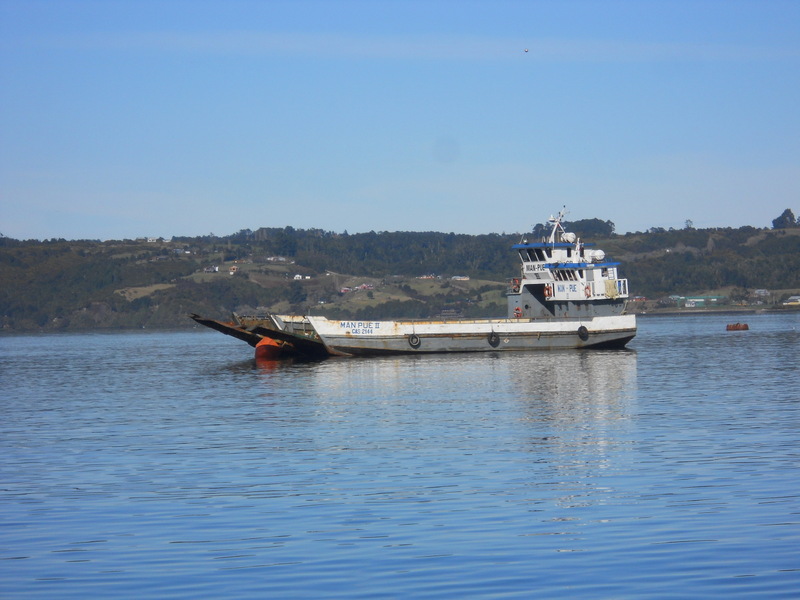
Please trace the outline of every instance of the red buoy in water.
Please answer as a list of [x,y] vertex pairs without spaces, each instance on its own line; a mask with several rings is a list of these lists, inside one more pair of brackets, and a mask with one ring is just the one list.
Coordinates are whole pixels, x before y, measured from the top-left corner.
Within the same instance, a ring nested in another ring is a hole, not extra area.
[[255,359],[258,361],[262,361],[277,360],[284,357],[286,353],[284,348],[287,344],[285,342],[267,337],[264,337],[255,347]]

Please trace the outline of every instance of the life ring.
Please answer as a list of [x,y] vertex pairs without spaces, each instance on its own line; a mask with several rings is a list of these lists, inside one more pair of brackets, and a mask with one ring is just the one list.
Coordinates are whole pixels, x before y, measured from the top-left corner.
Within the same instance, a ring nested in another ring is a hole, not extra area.
[[523,313],[522,309],[518,306],[513,310],[515,318],[521,318]]
[[586,285],[585,288],[585,294],[586,298],[587,298],[591,297],[592,293],[591,287],[588,285]]
[[415,334],[411,334],[408,338],[408,342],[411,347],[415,349],[419,347],[421,343],[420,338]]
[[553,293],[553,289],[551,285],[548,284],[544,286],[544,294],[545,298],[548,298],[552,297]]

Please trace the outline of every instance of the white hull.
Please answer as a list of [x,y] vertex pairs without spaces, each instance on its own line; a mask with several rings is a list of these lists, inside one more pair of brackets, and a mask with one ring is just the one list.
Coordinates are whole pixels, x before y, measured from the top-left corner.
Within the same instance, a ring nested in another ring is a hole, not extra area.
[[362,321],[330,320],[324,317],[310,316],[306,318],[330,353],[345,355],[365,355],[411,353],[477,352],[542,350],[624,346],[636,333],[635,315],[620,315],[569,320],[545,321],[521,319],[492,319],[429,321]]

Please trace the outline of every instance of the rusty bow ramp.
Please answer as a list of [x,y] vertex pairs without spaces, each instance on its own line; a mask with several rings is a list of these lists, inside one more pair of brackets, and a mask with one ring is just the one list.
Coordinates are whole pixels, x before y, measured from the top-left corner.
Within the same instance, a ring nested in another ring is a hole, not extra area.
[[322,342],[307,335],[296,334],[275,328],[272,320],[263,320],[248,326],[238,319],[231,321],[222,321],[203,317],[194,313],[189,315],[197,323],[245,342],[255,348],[265,339],[270,339],[280,343],[281,355],[314,358],[329,356],[330,352]]
[[205,318],[193,313],[188,315],[197,323],[238,339],[246,342],[254,348],[261,340],[263,336],[255,333],[235,322],[231,321],[226,322],[212,319]]

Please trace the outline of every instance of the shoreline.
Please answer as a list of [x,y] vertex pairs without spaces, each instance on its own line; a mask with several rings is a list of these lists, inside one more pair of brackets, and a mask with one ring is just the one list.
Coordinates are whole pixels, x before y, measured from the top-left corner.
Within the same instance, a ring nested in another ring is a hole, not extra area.
[[632,312],[638,317],[664,316],[699,315],[724,315],[775,313],[800,312],[800,306],[774,307],[737,307],[715,308],[703,308],[681,309],[676,308],[662,309],[657,309],[639,312]]
[[[725,315],[792,313],[800,313],[800,305],[792,306],[745,307],[695,308],[686,309],[674,308],[665,308],[642,311],[628,311],[627,313],[643,318],[665,316]],[[160,327],[106,327],[100,326],[88,328],[84,327],[56,329],[24,329],[0,328],[0,336],[20,334],[40,334],[81,333],[90,334],[143,331],[153,331],[166,332],[170,331],[183,332],[194,329],[203,329],[194,324],[190,323],[185,325],[181,324],[173,324]]]

